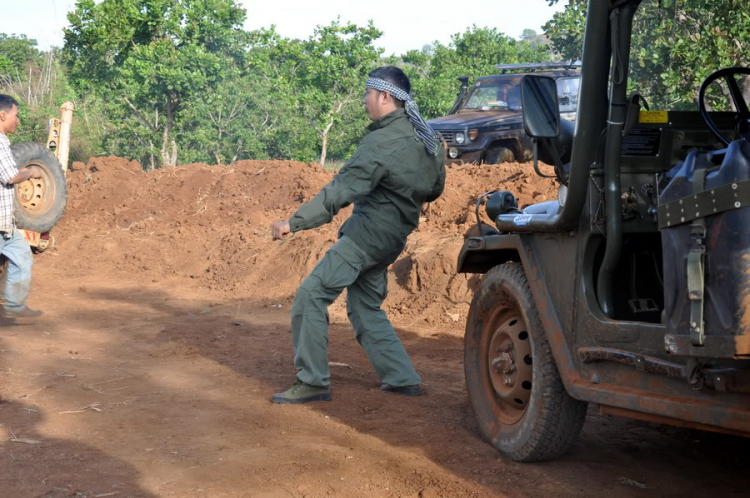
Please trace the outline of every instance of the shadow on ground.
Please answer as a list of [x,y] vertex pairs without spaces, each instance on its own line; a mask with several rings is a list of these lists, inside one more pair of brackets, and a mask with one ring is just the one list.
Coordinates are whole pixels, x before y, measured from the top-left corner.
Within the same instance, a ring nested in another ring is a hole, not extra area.
[[[462,340],[458,333],[397,330],[427,386],[428,396],[407,398],[379,391],[379,381],[355,340],[350,326],[340,320],[331,324],[329,360],[341,365],[332,367],[333,402],[298,406],[275,406],[267,402],[273,392],[286,389],[293,381],[292,348],[287,315],[289,302],[282,308],[269,307],[270,303],[249,301],[201,302],[176,302],[173,297],[156,291],[100,289],[89,293],[97,299],[134,303],[166,317],[158,333],[135,346],[146,354],[168,357],[173,354],[202,357],[232,370],[252,386],[252,403],[259,407],[260,431],[274,432],[275,423],[288,416],[291,433],[283,434],[291,442],[307,431],[326,430],[315,421],[306,422],[314,411],[343,424],[361,435],[373,437],[410,454],[422,455],[452,474],[489,492],[518,497],[543,492],[574,496],[599,496],[604,492],[613,496],[683,496],[687,488],[696,493],[721,491],[722,496],[744,496],[744,470],[750,462],[749,441],[735,437],[597,416],[593,406],[581,438],[570,453],[558,461],[524,466],[506,460],[480,438],[466,399],[462,367]],[[311,456],[301,453],[295,457],[305,462]],[[423,468],[416,472],[427,475]]]

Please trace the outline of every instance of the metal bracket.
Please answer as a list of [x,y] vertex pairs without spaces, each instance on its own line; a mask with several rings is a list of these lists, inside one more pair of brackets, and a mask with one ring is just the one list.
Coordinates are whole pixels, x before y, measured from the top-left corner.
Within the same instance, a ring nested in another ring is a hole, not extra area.
[[658,206],[659,230],[689,222],[702,217],[718,214],[722,212],[750,206],[750,180],[744,180],[713,188]]

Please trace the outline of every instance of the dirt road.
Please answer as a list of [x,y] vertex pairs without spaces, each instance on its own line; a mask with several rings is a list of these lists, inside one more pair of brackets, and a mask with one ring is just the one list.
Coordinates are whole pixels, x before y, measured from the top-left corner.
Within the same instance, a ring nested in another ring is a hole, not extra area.
[[750,444],[748,440],[598,416],[593,406],[581,438],[570,453],[556,462],[528,465],[509,463],[479,438],[465,395],[462,368],[462,327],[475,278],[454,275],[453,265],[472,196],[491,183],[518,189],[527,203],[553,195],[552,185],[531,180],[521,165],[508,165],[490,172],[452,168],[445,197],[433,206],[402,257],[392,268],[387,308],[429,391],[425,397],[405,398],[379,391],[377,378],[352,336],[341,301],[332,308],[330,349],[334,401],[300,406],[271,405],[270,394],[288,387],[294,377],[288,315],[293,289],[335,237],[335,226],[297,235],[282,246],[271,242],[266,232],[270,221],[289,214],[292,205],[309,198],[331,175],[310,164],[257,162],[210,168],[199,165],[144,175],[135,164],[110,158],[93,160],[70,175],[70,206],[56,232],[57,247],[37,257],[31,303],[47,312],[37,323],[0,327],[0,491],[1,497],[304,497],[639,496],[746,496]]

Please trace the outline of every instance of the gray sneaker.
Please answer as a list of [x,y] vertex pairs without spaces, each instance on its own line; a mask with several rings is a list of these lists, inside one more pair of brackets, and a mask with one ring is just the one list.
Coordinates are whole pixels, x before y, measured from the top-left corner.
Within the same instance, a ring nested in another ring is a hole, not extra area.
[[392,386],[388,384],[382,384],[380,389],[384,391],[400,394],[408,396],[419,396],[425,394],[424,388],[420,384],[415,385],[405,386]]
[[11,311],[3,308],[3,316],[8,319],[25,318],[35,318],[40,317],[43,313],[42,311],[36,310],[30,308],[26,307],[19,311]]
[[330,401],[331,397],[330,388],[310,385],[303,382],[298,379],[291,388],[284,392],[274,394],[271,401],[278,404],[297,404],[315,401]]

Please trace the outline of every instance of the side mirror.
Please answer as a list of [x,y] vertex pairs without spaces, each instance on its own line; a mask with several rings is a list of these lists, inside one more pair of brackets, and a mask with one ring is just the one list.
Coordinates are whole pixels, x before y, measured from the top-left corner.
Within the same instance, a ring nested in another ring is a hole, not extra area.
[[527,135],[533,138],[556,138],[560,132],[560,121],[557,91],[555,80],[549,77],[533,75],[526,75],[521,80],[521,92],[524,128]]

